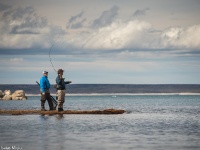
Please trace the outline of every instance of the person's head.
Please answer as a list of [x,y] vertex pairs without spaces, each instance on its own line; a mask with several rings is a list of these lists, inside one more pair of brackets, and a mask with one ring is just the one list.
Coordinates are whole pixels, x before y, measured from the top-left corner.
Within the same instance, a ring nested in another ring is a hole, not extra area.
[[46,76],[48,76],[48,72],[47,71],[43,71],[43,75]]
[[63,75],[64,70],[60,69],[59,68],[57,73],[60,75]]

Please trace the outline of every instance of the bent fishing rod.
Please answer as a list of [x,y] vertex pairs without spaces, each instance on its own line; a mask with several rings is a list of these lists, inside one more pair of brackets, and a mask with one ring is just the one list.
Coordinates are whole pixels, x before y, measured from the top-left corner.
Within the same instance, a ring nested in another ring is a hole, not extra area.
[[[52,67],[56,73],[57,75],[57,72],[55,68],[51,59],[51,52],[54,45],[53,43],[51,47],[50,46],[49,55],[49,59]],[[69,86],[68,89],[70,92]],[[72,83],[70,82],[71,83],[66,83],[68,84]],[[37,81],[36,80],[36,82],[37,82]]]
[[56,73],[57,73],[57,72],[51,60],[51,52],[54,45],[52,44],[51,48],[50,46],[49,56],[50,62],[52,66]]

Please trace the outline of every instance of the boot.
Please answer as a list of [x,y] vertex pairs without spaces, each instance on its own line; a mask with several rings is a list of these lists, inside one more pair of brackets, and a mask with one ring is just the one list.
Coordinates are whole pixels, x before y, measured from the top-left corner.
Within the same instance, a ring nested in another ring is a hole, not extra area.
[[43,107],[42,106],[41,111],[48,111]]
[[41,100],[41,111],[46,111],[45,106],[45,102]]
[[64,110],[62,108],[58,108],[58,112],[60,112]]

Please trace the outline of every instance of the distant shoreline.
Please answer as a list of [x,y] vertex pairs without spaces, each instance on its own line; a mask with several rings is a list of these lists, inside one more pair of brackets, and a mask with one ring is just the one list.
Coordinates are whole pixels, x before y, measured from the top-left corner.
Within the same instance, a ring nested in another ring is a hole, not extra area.
[[[91,95],[92,94],[96,94],[117,95],[125,94],[128,95],[161,95],[165,94],[179,95],[183,94],[187,95],[196,94],[196,95],[200,94],[200,84],[69,84],[71,85],[66,85],[66,92],[72,95],[87,94]],[[5,90],[11,90],[11,92],[13,92],[17,90],[24,90],[27,96],[28,95],[36,95],[40,94],[40,90],[38,85],[34,84],[0,84],[0,90],[4,91]],[[52,85],[50,89],[51,95],[56,94],[56,90]]]

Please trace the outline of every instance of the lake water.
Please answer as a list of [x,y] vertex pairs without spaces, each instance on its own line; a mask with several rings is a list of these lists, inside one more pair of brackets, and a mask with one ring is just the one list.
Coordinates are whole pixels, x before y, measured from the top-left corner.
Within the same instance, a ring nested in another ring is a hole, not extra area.
[[[67,96],[64,105],[64,109],[79,110],[101,110],[109,108],[119,109],[123,109],[127,111],[127,113],[118,115],[55,115],[50,116],[48,115],[43,116],[39,115],[0,115],[0,149],[5,149],[42,150],[130,150],[134,149],[143,150],[189,150],[200,150],[200,95],[128,95],[89,95]],[[0,109],[40,109],[40,96],[29,96],[27,101],[0,101]]]

